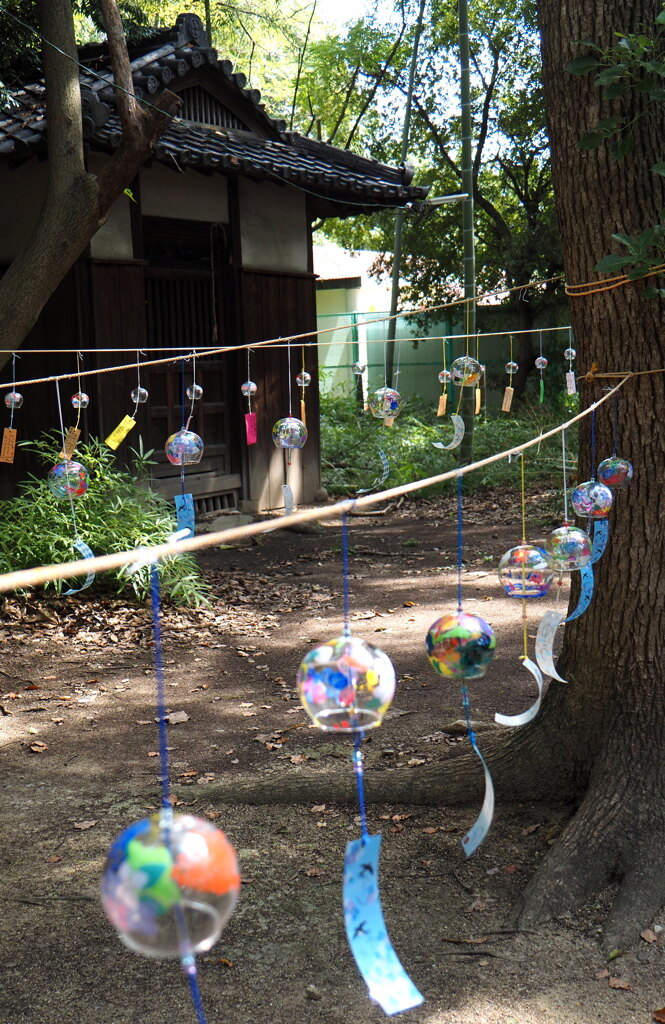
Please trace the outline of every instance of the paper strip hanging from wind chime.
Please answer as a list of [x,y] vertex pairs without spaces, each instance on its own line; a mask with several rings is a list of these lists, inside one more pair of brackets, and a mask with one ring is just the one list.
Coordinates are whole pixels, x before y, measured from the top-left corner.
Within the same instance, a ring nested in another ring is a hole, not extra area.
[[466,680],[484,676],[493,658],[496,646],[496,638],[490,625],[481,618],[464,612],[462,599],[463,527],[462,476],[458,475],[457,505],[458,547],[457,556],[458,584],[458,603],[457,612],[444,615],[433,623],[426,636],[426,647],[430,662],[437,673],[445,677],[461,679],[461,692],[469,741],[483,768],[485,784],[485,792],[482,808],[475,822],[462,839],[462,846],[466,855],[471,856],[486,837],[492,823],[495,799],[492,776],[477,743],[476,737],[471,725],[469,692]]
[[354,734],[353,764],[357,783],[361,823],[361,838],[348,842],[345,853],[342,895],[346,935],[359,971],[368,986],[369,994],[389,1016],[421,1005],[423,998],[406,973],[391,944],[382,913],[379,888],[379,860],[381,836],[368,834],[364,799],[362,742],[365,731],[379,726],[392,701],[395,688],[395,671],[387,655],[378,648],[351,635],[349,615],[349,578],[347,516],[345,512],[342,527],[344,604],[344,632],[341,637],[311,650],[303,659],[297,675],[297,687],[303,706],[316,726],[324,730]]
[[12,353],[12,388],[4,397],[4,404],[10,411],[10,419],[9,426],[4,428],[0,450],[0,463],[13,464],[15,456],[15,451],[17,440],[17,430],[13,427],[14,411],[22,406],[23,402],[23,396],[15,390],[16,370],[16,361],[18,357],[16,353]]

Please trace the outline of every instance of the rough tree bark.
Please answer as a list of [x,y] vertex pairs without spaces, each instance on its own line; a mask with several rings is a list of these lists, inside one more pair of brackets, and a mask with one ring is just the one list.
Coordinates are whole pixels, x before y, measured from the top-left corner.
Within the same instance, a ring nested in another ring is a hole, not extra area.
[[[567,628],[559,666],[569,686],[551,683],[539,717],[522,731],[496,738],[488,753],[500,800],[570,800],[576,813],[529,883],[513,916],[517,926],[527,927],[570,910],[609,883],[616,885],[613,905],[604,930],[608,949],[630,944],[665,902],[665,776],[662,765],[665,737],[665,689],[661,638],[665,629],[665,533],[659,520],[665,505],[665,398],[662,375],[636,377],[621,391],[621,453],[635,462],[636,475],[627,492],[616,494],[608,552],[596,567],[596,595],[588,612]],[[575,143],[607,113],[591,80],[567,74],[564,66],[581,52],[574,41],[587,38],[607,48],[616,41],[613,31],[636,31],[652,24],[662,7],[660,0],[539,0],[558,214],[567,279],[571,284],[595,279],[593,266],[609,249],[611,232],[635,233],[656,222],[664,203],[662,182],[649,167],[663,158],[664,110],[645,111],[640,95],[629,97],[625,112],[629,117],[645,113],[635,126],[635,155],[617,164],[605,148],[581,153]],[[604,372],[665,367],[665,305],[644,298],[644,283],[637,283],[571,302],[579,372],[596,362]],[[462,803],[480,793],[481,777],[475,759],[463,755],[440,766],[367,774],[368,797],[376,801],[418,803]],[[353,781],[295,773],[284,779],[214,789],[220,800],[276,801],[353,798]],[[604,405],[597,418],[597,459],[611,454],[611,409]],[[590,476],[590,422],[586,419],[581,436],[581,475]],[[581,384],[582,408],[600,396],[603,381]]]
[[134,96],[128,55],[121,20],[115,0],[99,0],[108,39],[115,80],[131,93],[116,92],[123,133],[122,143],[98,177],[86,172],[84,161],[81,103],[71,0],[39,0],[40,27],[43,38],[63,50],[64,55],[46,43],[43,48],[43,64],[46,86],[48,137],[48,182],[46,199],[33,234],[0,280],[0,367],[7,361],[10,352],[17,349],[37,320],[45,304],[105,219],[113,203],[129,185],[180,103],[175,95],[167,91],[162,93],[156,104],[159,110],[141,108]]

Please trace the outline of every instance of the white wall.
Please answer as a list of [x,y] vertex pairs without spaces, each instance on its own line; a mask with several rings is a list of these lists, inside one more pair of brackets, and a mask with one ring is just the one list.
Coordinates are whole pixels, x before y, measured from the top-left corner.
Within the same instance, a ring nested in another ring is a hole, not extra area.
[[207,176],[191,169],[185,170],[183,174],[156,163],[148,168],[141,168],[140,179],[142,214],[151,216],[218,223],[229,223],[227,180],[220,173]]
[[[91,254],[94,259],[106,259],[131,260],[134,256],[131,230],[130,207],[131,200],[126,195],[121,195],[114,203],[105,222],[92,238],[90,244]],[[97,175],[109,158],[101,154],[91,153],[87,161],[90,172]]]
[[243,266],[257,269],[307,273],[308,269],[308,229],[305,194],[285,187],[278,186],[268,182],[258,183],[240,178],[239,185],[242,258]]

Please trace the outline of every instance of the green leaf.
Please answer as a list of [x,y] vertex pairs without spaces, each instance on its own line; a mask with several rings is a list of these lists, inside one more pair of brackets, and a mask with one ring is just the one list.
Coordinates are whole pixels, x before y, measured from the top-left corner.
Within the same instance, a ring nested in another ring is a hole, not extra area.
[[633,150],[633,135],[628,135],[613,141],[611,148],[611,154],[617,161],[621,161],[626,156],[631,154]]
[[129,198],[132,202],[137,203],[137,200],[136,200],[132,191],[130,188],[126,188],[123,190],[123,194]]
[[569,73],[579,75],[587,74],[599,66],[599,62],[596,58],[589,56],[583,56],[575,59],[568,64],[566,69]]
[[628,257],[615,254],[611,254],[604,257],[598,262],[594,268],[595,272],[614,272],[623,269],[630,261]]
[[596,132],[591,132],[581,138],[577,144],[578,148],[583,151],[597,148],[605,141],[606,135]]
[[660,12],[656,18],[656,24],[665,25],[665,10],[661,12]]
[[629,90],[629,85],[624,82],[616,82],[606,87],[605,92],[605,98],[608,100],[619,98],[625,94]]
[[665,162],[661,162],[652,166],[651,171],[656,174],[660,175],[665,176]]

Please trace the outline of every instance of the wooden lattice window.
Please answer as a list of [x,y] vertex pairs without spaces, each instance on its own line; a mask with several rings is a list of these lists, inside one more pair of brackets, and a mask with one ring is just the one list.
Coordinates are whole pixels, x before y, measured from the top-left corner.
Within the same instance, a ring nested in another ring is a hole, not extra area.
[[246,131],[250,130],[244,122],[218,99],[198,84],[183,90],[179,94],[183,104],[180,116],[184,119],[193,122]]

